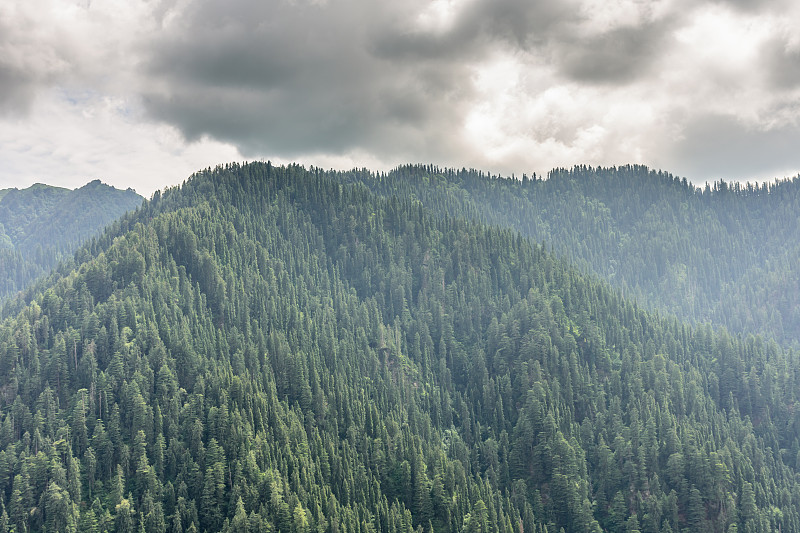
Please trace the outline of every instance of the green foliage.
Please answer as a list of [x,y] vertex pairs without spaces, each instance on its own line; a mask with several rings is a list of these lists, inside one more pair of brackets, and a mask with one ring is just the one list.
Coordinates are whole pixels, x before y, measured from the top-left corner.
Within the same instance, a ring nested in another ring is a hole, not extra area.
[[26,189],[7,189],[0,192],[0,302],[28,287],[32,282],[46,274],[69,256],[88,239],[96,235],[106,226],[126,212],[140,206],[143,199],[131,189],[124,191],[115,189],[96,180],[80,188],[72,190],[40,184],[36,184]]
[[547,179],[506,179],[471,170],[442,169],[430,166],[402,166],[389,173],[375,175],[365,171],[334,173],[333,178],[343,183],[363,185],[381,196],[396,196],[418,202],[437,213],[483,221],[497,226],[512,228],[537,242],[543,242],[584,270],[598,274],[622,290],[626,297],[633,298],[653,309],[666,310],[692,322],[710,321],[737,332],[766,334],[787,345],[800,341],[800,178],[759,185],[718,182],[700,189],[667,173],[638,166],[607,168],[581,166],[551,171]]
[[254,162],[196,173],[184,186],[159,193],[76,254],[82,261],[29,291],[29,303],[0,325],[0,512],[15,531],[75,530],[169,532],[231,531],[305,533],[419,533],[586,531],[800,531],[800,422],[794,409],[800,378],[798,355],[762,338],[737,336],[651,314],[517,234],[463,219],[436,216],[412,200],[376,197],[363,187],[343,185],[332,174]]

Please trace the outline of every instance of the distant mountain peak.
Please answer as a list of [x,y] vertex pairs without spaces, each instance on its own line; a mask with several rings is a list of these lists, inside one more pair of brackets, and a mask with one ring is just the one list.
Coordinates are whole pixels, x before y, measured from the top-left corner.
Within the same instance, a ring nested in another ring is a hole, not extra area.
[[130,189],[121,191],[96,179],[74,190],[40,183],[36,183],[24,189],[8,189],[0,192],[0,295],[0,299],[24,288],[33,280],[46,273],[62,259],[72,253],[86,239],[93,236],[124,213],[141,205],[143,198]]

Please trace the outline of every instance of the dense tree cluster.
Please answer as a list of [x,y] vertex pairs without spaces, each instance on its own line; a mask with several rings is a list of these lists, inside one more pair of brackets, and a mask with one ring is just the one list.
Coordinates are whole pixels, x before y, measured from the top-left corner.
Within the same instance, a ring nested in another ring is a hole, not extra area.
[[458,218],[436,216],[411,199],[377,197],[361,186],[344,185],[329,173],[256,163],[221,167],[196,174],[181,187],[160,193],[75,254],[76,269],[57,273],[25,294],[25,305],[0,325],[0,531],[35,531],[369,533],[707,532],[800,531],[800,410],[796,409],[800,372],[798,356],[758,337],[742,337],[658,316],[634,305],[605,283],[580,273],[517,233]]
[[403,166],[387,174],[375,174],[365,171],[333,174],[342,183],[359,183],[384,196],[396,195],[417,200],[435,212],[468,217],[498,226],[513,228],[537,242],[544,242],[585,271],[596,273],[623,290],[625,295],[655,309],[667,310],[693,322],[709,321],[726,326],[730,331],[767,334],[786,346],[800,340],[800,178],[758,185],[718,182],[701,189],[669,174],[639,166],[612,168],[579,167],[553,170],[547,178],[503,179],[472,170],[442,169],[430,166]]
[[124,213],[141,205],[143,198],[130,189],[121,191],[95,180],[80,188],[72,190],[40,184],[36,184],[26,189],[5,189],[0,191],[0,300],[16,294],[47,273],[62,260],[71,256],[78,247]]

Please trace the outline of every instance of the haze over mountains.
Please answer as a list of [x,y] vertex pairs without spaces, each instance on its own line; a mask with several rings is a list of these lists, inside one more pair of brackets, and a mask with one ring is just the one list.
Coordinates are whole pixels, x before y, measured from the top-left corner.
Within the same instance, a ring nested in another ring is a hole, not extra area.
[[[767,321],[733,321],[774,309],[768,299],[758,299],[792,278],[791,249],[778,242],[797,243],[792,204],[796,182],[736,191],[721,185],[702,193],[671,177],[638,167],[557,171],[546,181],[513,182],[427,167],[404,167],[391,174],[343,173],[256,163],[227,165],[197,173],[181,187],[166,189],[75,252],[74,261],[26,292],[0,330],[0,529],[19,531],[275,531],[291,533],[496,533],[578,531],[661,532],[800,531],[800,362],[789,346],[792,316],[777,308],[784,328],[771,331]],[[669,310],[767,336],[740,335],[645,310],[645,306]],[[717,319],[718,297],[735,298],[736,313]],[[608,275],[619,290],[596,274]]]
[[0,533],[800,533],[800,38],[800,2],[792,0],[557,0],[230,0],[4,0],[0,2]]
[[502,179],[471,170],[441,169],[427,166],[405,166],[383,175],[366,172],[337,173],[335,177],[344,183],[358,183],[383,196],[398,195],[418,201],[435,212],[452,216],[463,216],[514,229],[568,257],[575,266],[597,274],[621,289],[624,295],[655,309],[668,311],[692,322],[709,321],[740,333],[762,333],[788,344],[800,342],[800,179],[782,180],[758,185],[720,182],[700,188],[669,174],[639,166],[607,168],[581,166],[551,171],[547,178]]
[[69,256],[88,238],[95,235],[124,213],[139,206],[143,199],[131,189],[119,190],[95,180],[75,190],[38,184],[20,190],[15,188],[0,190],[0,301],[27,287],[30,283],[45,274],[61,260]]

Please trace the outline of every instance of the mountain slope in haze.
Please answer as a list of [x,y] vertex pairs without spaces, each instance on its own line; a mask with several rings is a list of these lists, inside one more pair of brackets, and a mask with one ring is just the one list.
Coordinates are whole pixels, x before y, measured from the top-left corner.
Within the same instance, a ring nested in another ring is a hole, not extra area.
[[502,179],[471,170],[441,169],[429,166],[405,166],[383,175],[364,171],[336,173],[336,178],[344,183],[360,183],[379,195],[414,199],[436,212],[471,218],[503,227],[513,228],[538,242],[543,242],[585,270],[596,273],[652,309],[666,310],[693,322],[710,321],[736,332],[763,333],[786,345],[800,341],[800,178],[760,186],[717,183],[702,190],[671,175],[639,166],[612,168],[577,167],[552,171],[547,179]]
[[343,186],[324,173],[256,163],[221,167],[196,174],[182,187],[159,194],[76,254],[79,263],[73,272],[56,273],[18,314],[0,324],[0,528],[18,531],[204,531],[509,533],[575,531],[800,531],[800,411],[796,407],[800,368],[797,356],[759,338],[740,338],[648,314],[603,283],[581,274],[514,232],[435,215],[414,202],[376,197],[362,187]]
[[63,258],[70,255],[87,239],[97,234],[111,222],[126,212],[139,206],[144,199],[130,189],[122,191],[95,180],[75,190],[37,184],[25,189],[7,189],[0,192],[0,300],[25,288],[34,280],[45,274]]

